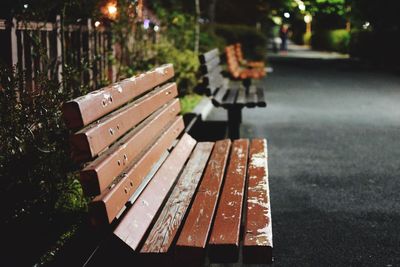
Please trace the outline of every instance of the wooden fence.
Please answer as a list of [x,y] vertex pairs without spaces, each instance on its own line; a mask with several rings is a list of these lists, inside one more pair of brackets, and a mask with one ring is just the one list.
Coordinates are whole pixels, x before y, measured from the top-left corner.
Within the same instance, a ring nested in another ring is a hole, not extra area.
[[[61,20],[61,16],[57,16],[55,22],[46,22],[18,21],[15,19],[8,21],[0,19],[0,31],[2,42],[0,49],[1,58],[10,65],[15,66],[21,71],[25,72],[26,82],[24,86],[26,89],[34,92],[39,89],[37,85],[36,75],[39,73],[46,73],[51,78],[57,79],[65,88],[65,76],[63,79],[63,74],[74,75],[74,80],[79,84],[88,84],[95,88],[100,86],[104,80],[113,81],[116,79],[112,63],[113,48],[111,30],[93,23],[90,19],[75,25],[64,25]],[[76,72],[71,74],[72,69]]]

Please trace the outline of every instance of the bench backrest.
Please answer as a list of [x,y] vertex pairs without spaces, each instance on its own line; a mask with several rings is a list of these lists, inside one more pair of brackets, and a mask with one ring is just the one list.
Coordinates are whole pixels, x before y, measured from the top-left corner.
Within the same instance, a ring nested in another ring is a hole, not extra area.
[[199,86],[201,92],[199,93],[209,96],[215,94],[217,90],[224,86],[224,78],[221,73],[222,69],[220,65],[220,60],[219,51],[216,47],[215,49],[209,51],[203,54],[199,55],[200,67],[200,71],[202,75],[202,80]]
[[179,115],[180,105],[178,98],[177,84],[167,81],[174,76],[174,70],[172,64],[167,64],[144,73],[111,85],[65,103],[63,107],[63,116],[67,126],[74,131],[70,139],[73,159],[78,162],[85,163],[80,174],[80,180],[85,194],[94,197],[88,208],[93,225],[111,224],[125,208],[126,204],[134,201],[146,184],[146,178],[151,171],[179,137],[184,129],[183,118]]
[[234,78],[238,78],[240,76],[241,70],[240,63],[237,58],[234,45],[230,45],[226,47],[225,46],[226,60],[227,64],[227,68],[229,72]]
[[238,62],[242,63],[240,62],[245,62],[244,55],[243,57],[243,52],[241,43],[236,43],[234,46],[235,50],[235,54],[238,61]]

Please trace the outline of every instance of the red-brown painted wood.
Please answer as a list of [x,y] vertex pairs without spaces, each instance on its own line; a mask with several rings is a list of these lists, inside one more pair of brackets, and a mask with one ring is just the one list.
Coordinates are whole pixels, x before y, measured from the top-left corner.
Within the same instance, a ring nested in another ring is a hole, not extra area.
[[176,147],[169,156],[142,193],[132,206],[114,231],[114,235],[117,237],[127,245],[134,251],[136,251],[145,234],[155,217],[163,202],[175,181],[179,173],[182,169],[192,150],[196,144],[196,141],[185,133]]
[[76,161],[83,160],[87,160],[92,158],[122,136],[128,131],[163,105],[177,96],[178,93],[177,88],[175,83],[170,83],[150,92],[146,95],[124,107],[104,117],[95,123],[90,125],[74,134],[70,138],[73,157]]
[[156,112],[115,144],[103,154],[95,160],[87,165],[80,173],[80,180],[86,195],[97,195],[107,188],[111,183],[130,163],[134,159],[146,148],[152,143],[157,136],[160,136],[165,127],[173,120],[180,110],[179,100],[175,99],[160,110]]
[[265,139],[255,139],[251,141],[249,157],[248,178],[247,201],[247,206],[246,221],[244,229],[243,261],[247,263],[268,263],[272,262],[272,249],[273,245],[272,238],[272,228],[270,202],[268,175],[268,167],[267,160],[268,156],[267,151],[267,144]]
[[167,128],[159,139],[154,141],[152,145],[145,153],[139,154],[130,166],[128,166],[121,177],[119,182],[104,191],[101,195],[97,196],[89,205],[92,224],[96,225],[100,225],[109,223],[116,217],[130,197],[134,193],[153,166],[158,160],[166,149],[170,147],[174,141],[184,129],[184,125],[182,117],[180,115],[172,124],[169,128]]
[[210,260],[214,262],[235,262],[238,260],[239,252],[240,232],[242,217],[243,203],[246,180],[249,143],[249,139],[240,139],[233,142],[229,165],[227,171],[221,196],[219,202],[209,242],[209,252]]
[[231,143],[229,139],[216,142],[208,164],[207,165],[204,176],[198,189],[193,203],[178,239],[176,246],[176,260],[181,264],[189,264],[193,262],[201,262],[204,258],[206,246],[215,212],[223,178],[229,154]]
[[63,107],[63,117],[68,128],[75,129],[83,127],[109,113],[121,106],[132,100],[136,97],[165,82],[174,76],[174,72],[172,64],[166,64],[141,74],[106,87],[98,90],[86,95],[65,103]]
[[202,143],[198,143],[191,156],[186,166],[176,184],[156,223],[154,225],[140,253],[164,254],[169,251],[183,220],[187,210],[190,204],[195,191],[198,185],[212,150],[214,143],[206,142]]

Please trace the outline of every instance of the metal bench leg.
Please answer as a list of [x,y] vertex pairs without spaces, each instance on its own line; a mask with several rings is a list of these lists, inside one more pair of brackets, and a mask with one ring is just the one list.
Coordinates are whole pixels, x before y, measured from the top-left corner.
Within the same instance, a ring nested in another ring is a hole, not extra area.
[[240,138],[240,125],[242,121],[242,108],[240,107],[231,107],[233,108],[228,108],[228,132],[229,138],[233,139],[237,139]]
[[251,86],[252,82],[253,81],[249,78],[245,79],[242,81],[242,83],[245,88],[249,88]]

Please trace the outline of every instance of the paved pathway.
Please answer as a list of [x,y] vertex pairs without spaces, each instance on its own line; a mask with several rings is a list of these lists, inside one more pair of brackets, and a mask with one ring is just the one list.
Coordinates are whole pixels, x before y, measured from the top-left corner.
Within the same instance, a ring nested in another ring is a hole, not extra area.
[[[362,68],[346,59],[320,59],[319,53],[308,52],[308,57],[292,56],[275,57],[270,61],[275,71],[264,80],[268,105],[266,109],[248,109],[244,111],[242,136],[247,137],[267,136],[269,143],[270,182],[274,241],[275,266],[400,266],[400,77]],[[225,111],[214,110],[208,119],[225,119]]]

